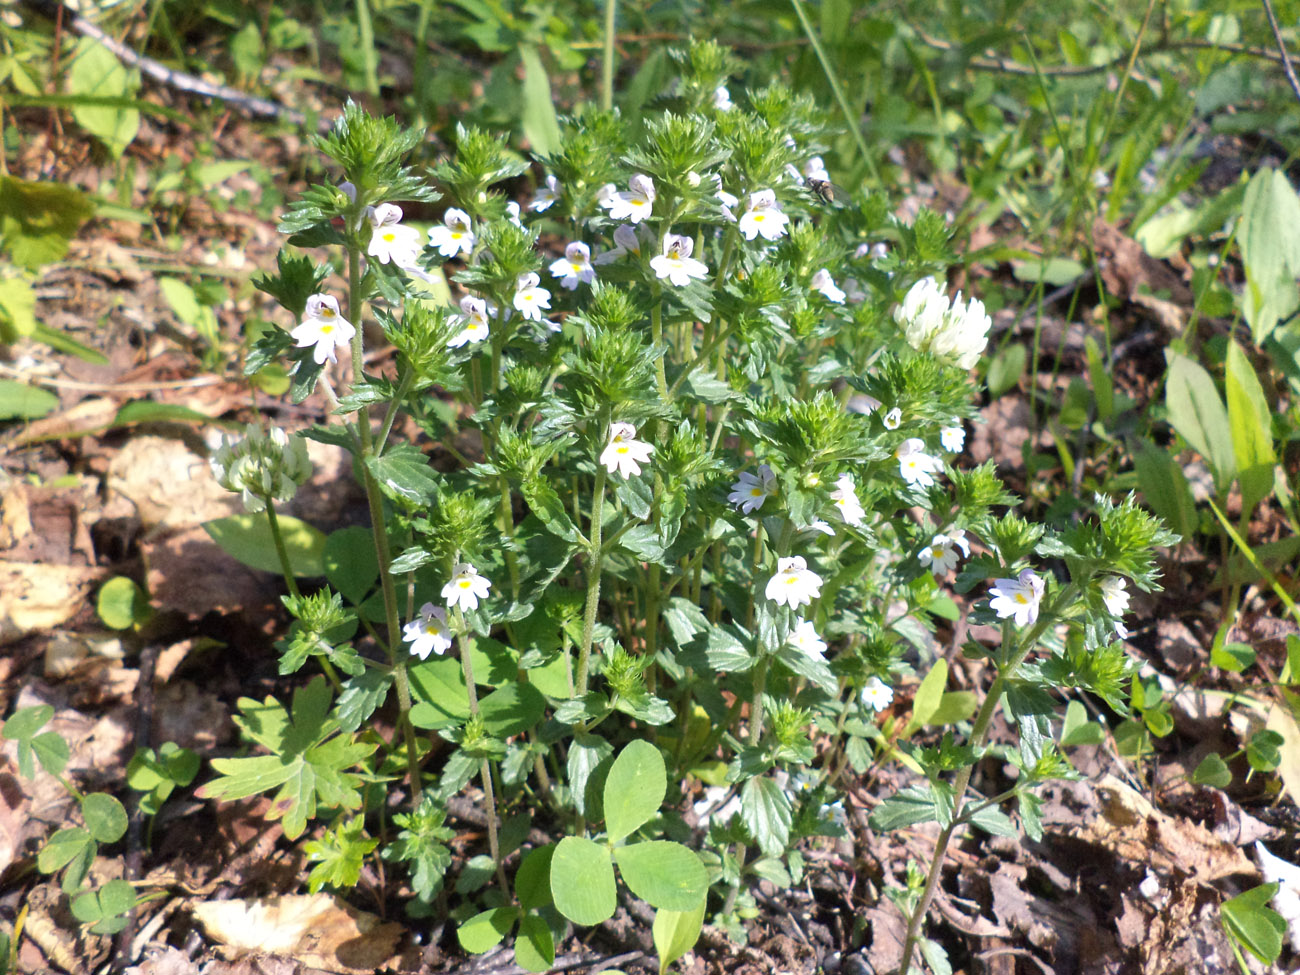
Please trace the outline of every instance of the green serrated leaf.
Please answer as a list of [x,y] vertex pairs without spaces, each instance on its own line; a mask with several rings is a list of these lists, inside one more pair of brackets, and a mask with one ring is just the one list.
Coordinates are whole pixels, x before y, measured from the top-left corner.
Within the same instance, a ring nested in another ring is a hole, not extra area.
[[789,842],[792,819],[792,808],[789,797],[773,779],[766,777],[757,777],[747,780],[741,790],[741,819],[765,855],[777,856],[783,853]]
[[428,458],[414,444],[404,443],[395,446],[379,457],[366,457],[366,464],[384,492],[390,497],[413,505],[426,504],[435,498],[440,482],[440,475],[430,466]]

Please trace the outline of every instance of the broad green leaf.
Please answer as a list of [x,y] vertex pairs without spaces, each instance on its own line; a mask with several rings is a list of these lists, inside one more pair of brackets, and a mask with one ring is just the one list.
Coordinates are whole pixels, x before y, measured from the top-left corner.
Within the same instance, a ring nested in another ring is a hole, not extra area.
[[1287,930],[1287,923],[1282,916],[1268,906],[1269,901],[1277,894],[1278,884],[1270,883],[1256,887],[1226,901],[1221,906],[1221,920],[1226,930],[1260,960],[1268,964],[1274,963],[1280,955]]
[[829,694],[835,694],[838,689],[838,681],[825,660],[815,658],[796,647],[788,643],[777,649],[776,657],[795,674],[808,680]]
[[[36,296],[29,282],[21,277],[0,277],[0,340],[7,344],[15,343],[19,338],[32,335],[36,329],[38,324],[35,315]],[[36,388],[8,381],[11,385],[21,385],[25,388]]]
[[555,960],[555,951],[553,937],[546,919],[536,914],[525,914],[521,919],[514,947],[515,961],[522,968],[529,972],[544,973],[551,969]]
[[762,851],[769,856],[777,856],[783,853],[789,841],[792,818],[792,809],[789,797],[774,780],[766,777],[756,777],[748,780],[741,789],[741,812],[742,820]]
[[1300,273],[1300,200],[1282,172],[1265,167],[1253,177],[1246,191],[1238,234],[1246,273],[1246,287],[1243,296],[1243,311],[1252,331],[1252,340],[1259,346],[1272,333],[1281,319],[1295,310],[1298,302],[1295,279]]
[[703,905],[708,886],[708,875],[696,852],[678,843],[665,840],[656,840],[615,848],[614,858],[625,883],[634,894],[657,908],[681,911],[691,911]]
[[[281,568],[266,514],[231,516],[204,523],[203,527],[223,551],[245,565],[263,571],[280,574]],[[302,520],[279,514],[278,522],[294,575],[299,578],[320,576],[324,574],[322,556],[325,543],[325,534]]]
[[1198,521],[1195,501],[1189,484],[1181,466],[1169,451],[1148,441],[1143,441],[1140,448],[1134,455],[1134,464],[1141,490],[1146,502],[1169,528],[1185,540],[1194,537]]
[[523,89],[523,108],[521,123],[524,135],[528,140],[534,153],[549,156],[559,151],[561,140],[560,132],[553,103],[550,81],[540,58],[537,46],[532,44],[522,44],[519,51],[524,70]]
[[555,848],[553,843],[534,849],[525,855],[516,874],[514,884],[515,894],[522,908],[527,911],[541,908],[554,903],[550,890],[550,867]]
[[1167,378],[1166,403],[1170,422],[1178,433],[1211,465],[1220,495],[1224,492],[1237,472],[1231,430],[1225,408],[1212,379],[1206,370],[1190,358],[1176,354],[1171,364]]
[[667,788],[665,763],[657,747],[644,740],[634,740],[625,747],[611,766],[604,787],[604,810],[607,833],[610,841],[616,843],[629,835],[656,815],[665,797]]
[[60,260],[66,254],[69,243],[84,222],[94,215],[94,206],[82,192],[64,184],[52,182],[28,182],[0,174],[0,249],[7,252],[13,263],[31,269]]
[[565,917],[577,924],[588,926],[598,924],[613,916],[617,906],[616,888],[613,866],[608,849],[586,838],[570,836],[562,839],[555,849],[551,864],[551,891],[556,909]]
[[37,855],[37,866],[42,873],[49,874],[57,871],[85,853],[89,849],[93,858],[93,851],[97,845],[88,830],[78,827],[58,829],[46,842]]
[[464,721],[470,714],[463,667],[459,660],[451,658],[436,658],[414,664],[408,669],[413,702],[411,717],[413,723],[419,728],[435,728],[444,727]]
[[939,711],[948,677],[948,666],[946,660],[940,658],[918,687],[913,706],[913,713],[900,737],[907,737],[926,724]]
[[486,730],[495,737],[502,739],[525,732],[540,723],[546,708],[545,696],[529,683],[512,682],[502,686],[478,702]]
[[457,938],[462,948],[472,954],[483,954],[499,944],[510,931],[519,915],[518,909],[514,907],[502,907],[482,912],[468,919],[457,928]]
[[941,698],[939,704],[926,723],[932,726],[940,726],[952,724],[967,720],[973,716],[979,707],[979,699],[973,692],[965,691],[944,692]]
[[1234,673],[1240,673],[1252,666],[1256,659],[1256,652],[1249,644],[1233,642],[1211,649],[1211,664]]
[[126,834],[128,823],[127,814],[120,801],[108,794],[99,792],[86,795],[81,801],[81,810],[87,829],[96,840],[102,843],[114,843]]
[[[0,729],[0,734],[7,739],[16,741],[29,740],[46,724],[54,717],[54,707],[48,705],[34,705],[15,711]],[[29,778],[29,773],[23,773]]]
[[1018,343],[1011,343],[1006,346],[989,362],[987,374],[989,393],[992,398],[997,398],[1015,387],[1024,372],[1027,359],[1027,352],[1024,346]]
[[1269,495],[1273,490],[1275,457],[1271,429],[1271,412],[1255,372],[1245,354],[1235,342],[1229,342],[1225,364],[1225,387],[1234,453],[1242,497],[1241,502],[1243,517],[1249,517],[1258,503]]
[[1030,283],[1043,283],[1056,287],[1064,285],[1076,280],[1084,274],[1086,269],[1082,264],[1070,258],[1056,257],[1041,260],[1037,262],[1026,261],[1013,263],[1012,274],[1018,280]]
[[135,907],[136,897],[134,887],[127,881],[115,878],[99,889],[83,891],[73,898],[70,904],[71,913],[84,924],[91,925],[90,932],[105,935],[114,934],[124,929],[128,923],[130,912]]
[[[44,770],[54,775],[62,774],[70,757],[70,748],[68,742],[58,733],[51,731],[36,735],[31,740],[31,751]],[[20,743],[20,754],[22,748]]]
[[1201,761],[1191,775],[1190,780],[1193,784],[1210,786],[1214,788],[1225,789],[1231,784],[1232,775],[1223,759],[1219,754],[1211,752]]
[[1073,699],[1067,706],[1060,739],[1060,746],[1067,747],[1086,745],[1101,744],[1105,738],[1104,730],[1099,723],[1088,720],[1086,709],[1082,703]]
[[12,380],[0,380],[0,421],[15,419],[34,419],[47,415],[59,406],[59,398],[52,393],[39,387]]
[[378,564],[373,533],[369,529],[358,526],[351,526],[332,532],[327,536],[322,554],[322,561],[327,582],[350,603],[358,606],[378,580]]
[[[73,52],[65,83],[65,90],[70,96],[129,97],[139,86],[138,73],[128,71],[115,55],[96,40],[88,36],[81,38]],[[120,157],[139,130],[139,112],[134,108],[111,107],[73,102],[72,114],[80,126],[103,142],[115,157]]]
[[134,424],[149,423],[185,423],[210,424],[215,422],[212,417],[179,404],[160,403],[149,400],[137,400],[125,404],[120,408],[110,424],[110,428],[120,428]]
[[99,617],[104,624],[113,629],[124,630],[128,629],[136,623],[145,621],[151,613],[147,597],[134,580],[123,576],[117,576],[107,581],[101,588],[97,596],[96,610]]
[[653,941],[659,957],[659,975],[666,975],[667,969],[694,946],[700,935],[707,902],[702,898],[697,907],[691,910],[679,911],[661,909],[657,911],[652,927]]

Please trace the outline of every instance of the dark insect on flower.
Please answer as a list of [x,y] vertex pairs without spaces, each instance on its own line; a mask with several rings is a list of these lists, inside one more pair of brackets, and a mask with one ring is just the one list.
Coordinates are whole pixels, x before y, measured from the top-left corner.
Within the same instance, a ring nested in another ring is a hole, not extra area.
[[840,206],[845,206],[852,202],[848,193],[840,187],[830,181],[813,177],[805,177],[804,184],[810,191],[825,203]]

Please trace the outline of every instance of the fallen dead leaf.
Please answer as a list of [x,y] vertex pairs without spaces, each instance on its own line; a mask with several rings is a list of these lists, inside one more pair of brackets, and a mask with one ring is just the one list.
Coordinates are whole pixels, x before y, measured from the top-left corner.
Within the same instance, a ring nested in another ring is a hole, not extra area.
[[0,561],[0,646],[34,633],[46,631],[70,622],[85,609],[93,587],[106,576],[105,570],[97,568]]
[[346,975],[369,975],[392,961],[405,930],[399,923],[383,922],[376,916],[350,906],[334,895],[289,895],[262,899],[202,901],[193,905],[193,914],[209,937],[233,950],[235,955],[257,952],[283,955],[307,965]]

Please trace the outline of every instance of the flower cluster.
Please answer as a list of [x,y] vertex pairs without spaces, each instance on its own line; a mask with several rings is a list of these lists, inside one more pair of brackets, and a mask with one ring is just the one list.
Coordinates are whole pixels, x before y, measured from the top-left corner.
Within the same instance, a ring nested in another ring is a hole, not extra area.
[[991,320],[985,311],[983,303],[973,297],[964,304],[959,293],[950,304],[938,279],[931,277],[920,280],[909,290],[902,303],[894,310],[894,320],[903,327],[906,340],[917,351],[927,351],[964,369],[973,368],[987,344]]
[[308,457],[305,441],[299,436],[290,436],[281,428],[273,427],[266,431],[253,424],[249,424],[243,437],[234,438],[224,433],[222,443],[209,461],[219,483],[228,490],[240,492],[245,510],[255,513],[265,510],[267,501],[282,502],[289,500],[312,473],[312,465]]

